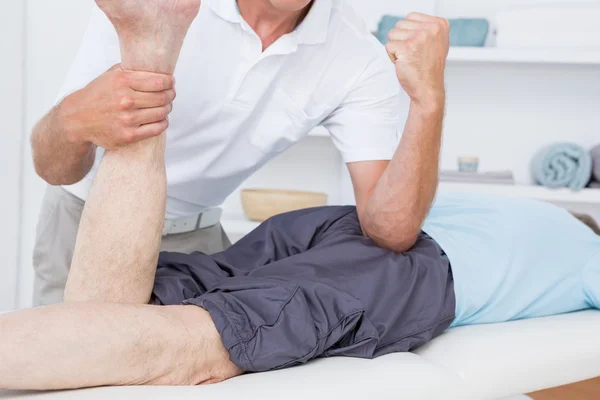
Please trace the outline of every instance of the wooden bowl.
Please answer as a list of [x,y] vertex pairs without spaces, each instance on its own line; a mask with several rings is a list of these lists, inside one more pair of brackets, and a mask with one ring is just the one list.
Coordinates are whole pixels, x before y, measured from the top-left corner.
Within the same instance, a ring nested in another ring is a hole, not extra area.
[[248,189],[242,191],[241,196],[243,209],[246,217],[253,221],[262,222],[276,215],[292,211],[308,208],[326,206],[328,201],[327,195],[323,193],[319,193],[287,190],[272,190]]

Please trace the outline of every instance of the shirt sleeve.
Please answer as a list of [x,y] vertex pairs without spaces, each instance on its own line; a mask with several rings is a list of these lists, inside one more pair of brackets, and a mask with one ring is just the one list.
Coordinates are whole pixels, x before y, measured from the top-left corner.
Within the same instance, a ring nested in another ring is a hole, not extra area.
[[347,96],[337,109],[323,121],[323,125],[329,132],[345,163],[364,161],[390,160],[395,153],[403,126],[402,116],[406,114],[407,107],[402,106],[405,95],[397,79],[394,66],[387,57],[380,56],[369,63]]
[[56,103],[59,103],[63,98],[84,87],[96,78],[101,75],[114,65],[120,62],[120,52],[118,36],[114,28],[106,16],[99,8],[94,6],[88,27],[84,35],[79,49],[56,99]]

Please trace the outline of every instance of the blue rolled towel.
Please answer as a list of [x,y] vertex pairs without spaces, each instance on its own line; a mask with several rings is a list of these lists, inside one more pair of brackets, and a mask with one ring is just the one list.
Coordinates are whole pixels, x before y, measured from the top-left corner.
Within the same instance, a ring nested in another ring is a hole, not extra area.
[[[450,46],[484,47],[489,31],[489,21],[485,19],[478,19],[473,18],[469,19],[450,19]],[[398,22],[405,18],[389,15],[384,15],[380,21],[377,33],[378,40],[383,44],[387,44],[389,31],[393,29]]]
[[592,157],[583,147],[570,143],[557,143],[541,149],[534,157],[531,167],[534,182],[539,185],[545,186],[551,188],[557,188],[566,187],[576,191],[581,190],[587,186],[591,179],[592,173]]

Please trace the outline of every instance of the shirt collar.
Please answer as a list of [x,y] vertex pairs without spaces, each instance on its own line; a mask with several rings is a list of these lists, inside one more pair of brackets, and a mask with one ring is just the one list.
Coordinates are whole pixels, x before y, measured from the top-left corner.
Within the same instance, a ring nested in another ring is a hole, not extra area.
[[311,10],[297,29],[298,39],[298,43],[303,44],[320,44],[326,41],[329,30],[331,13],[333,5],[332,0],[314,0]]
[[[314,0],[313,4],[308,14],[296,30],[298,44],[320,44],[326,41],[329,28],[330,20],[333,4],[332,0]],[[242,19],[237,4],[237,0],[204,0],[211,9],[214,12],[223,19],[233,23],[241,23]]]
[[223,19],[233,23],[240,23],[242,18],[239,11],[236,0],[204,0],[203,3],[205,3],[210,7],[213,12]]

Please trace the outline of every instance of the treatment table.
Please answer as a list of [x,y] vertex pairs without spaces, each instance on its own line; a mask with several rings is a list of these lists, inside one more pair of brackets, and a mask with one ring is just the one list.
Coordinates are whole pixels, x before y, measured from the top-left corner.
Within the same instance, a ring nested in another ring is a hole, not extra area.
[[0,399],[73,400],[131,400],[135,399],[222,400],[284,400],[293,399],[364,400],[395,399],[469,400],[502,399],[509,396],[567,384],[600,376],[600,311],[585,311],[579,313],[499,324],[454,328],[413,353],[393,354],[374,360],[339,358],[321,359],[300,367],[280,371],[242,376],[214,386],[189,387],[140,387],[106,388],[46,393],[0,391]]

